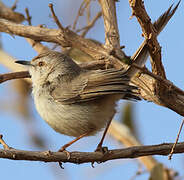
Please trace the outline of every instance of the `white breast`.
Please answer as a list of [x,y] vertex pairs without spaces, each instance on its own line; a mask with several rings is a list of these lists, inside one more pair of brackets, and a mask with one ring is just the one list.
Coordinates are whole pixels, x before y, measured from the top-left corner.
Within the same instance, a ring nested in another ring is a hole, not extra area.
[[73,136],[77,137],[85,133],[89,133],[89,135],[93,135],[94,134],[98,131],[105,127],[106,123],[108,122],[110,118],[112,118],[115,113],[115,103],[120,97],[120,95],[112,95],[104,96],[106,97],[100,99],[87,102],[71,104],[72,105],[64,105],[60,102],[58,102],[54,101],[50,95],[46,94],[42,91],[42,92],[35,91],[34,87],[33,90],[34,99],[36,107],[36,108],[40,115],[53,129],[62,134],[68,135],[69,136]]

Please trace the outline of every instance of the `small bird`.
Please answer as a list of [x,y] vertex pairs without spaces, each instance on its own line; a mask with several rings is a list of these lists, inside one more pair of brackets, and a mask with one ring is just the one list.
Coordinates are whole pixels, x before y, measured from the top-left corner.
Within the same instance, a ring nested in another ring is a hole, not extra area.
[[[32,91],[36,108],[43,119],[56,131],[62,134],[77,137],[74,140],[64,145],[60,150],[61,152],[73,143],[85,136],[93,135],[105,127],[106,127],[102,138],[96,149],[101,150],[103,141],[109,125],[115,113],[116,102],[121,99],[139,100],[140,98],[136,95],[135,90],[138,89],[134,86],[130,85],[130,78],[138,71],[134,67],[126,71],[121,69],[91,70],[87,70],[83,69],[77,64],[66,54],[50,50],[40,54],[30,61],[16,61],[16,63],[27,65],[30,73],[33,84],[33,88]],[[172,4],[168,10],[159,17],[157,21],[153,24],[158,35],[163,29],[174,14],[180,4],[180,0],[172,10]],[[148,50],[145,43],[144,45],[140,47],[133,58],[135,63],[141,66],[143,66],[148,56]],[[128,78],[127,74],[132,76]]]
[[[79,139],[84,136],[88,136],[93,135],[105,127],[107,124],[113,117],[116,111],[115,109],[116,103],[119,99],[134,99],[139,100],[134,91],[137,87],[129,85],[130,79],[122,69],[118,70],[114,69],[98,70],[87,70],[83,69],[71,59],[68,55],[54,51],[47,51],[37,56],[30,61],[16,61],[16,63],[27,65],[30,73],[33,85],[32,92],[37,110],[42,118],[56,131],[63,134],[76,137]],[[70,142],[69,145],[65,145],[62,149],[63,150],[71,144]]]

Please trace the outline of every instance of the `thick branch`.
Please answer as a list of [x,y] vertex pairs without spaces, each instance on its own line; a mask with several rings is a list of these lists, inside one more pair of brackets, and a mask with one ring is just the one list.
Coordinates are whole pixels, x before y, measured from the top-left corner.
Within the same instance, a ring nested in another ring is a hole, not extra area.
[[116,58],[114,57],[109,55],[109,50],[105,49],[103,46],[88,39],[85,39],[67,28],[66,28],[61,32],[60,30],[44,28],[45,27],[26,26],[18,24],[2,19],[0,19],[0,32],[4,32],[24,37],[30,38],[37,41],[41,41],[52,42],[59,44],[63,47],[73,47],[79,49],[84,52],[88,54],[94,59],[99,60],[103,59],[107,60],[111,63],[117,68],[127,67],[128,66],[121,62]]
[[115,3],[117,3],[113,0],[99,0],[100,6],[101,4],[103,19],[104,19],[105,35],[105,46],[106,46],[112,49],[112,48],[116,48],[120,49],[120,40],[118,28],[117,21],[117,20]]
[[[26,151],[14,149],[6,150],[1,149],[0,152],[0,158],[3,158],[15,160],[25,160],[34,161],[55,162],[67,162],[79,164],[83,163],[94,162],[104,162],[110,160],[128,158],[135,158],[144,156],[155,155],[168,155],[170,152],[173,145],[172,143],[168,144],[164,143],[164,144],[155,145],[147,146],[136,146],[122,149],[112,150],[106,151],[108,152],[104,154],[99,152],[71,152],[70,155],[70,159],[68,159],[67,153],[63,152],[52,152],[48,151],[42,152],[30,151]],[[184,143],[178,143],[175,148],[174,153],[183,153],[184,151]]]
[[[45,28],[30,26],[26,26],[20,25],[0,18],[0,31],[9,33],[25,37],[28,37],[38,41],[42,41],[53,42],[61,45],[65,47],[68,46],[77,48],[88,54],[95,60],[104,60],[106,63],[106,65],[112,65],[118,69],[123,68],[127,69],[129,66],[120,61],[115,57],[113,55],[109,55],[109,50],[105,48],[101,45],[92,41],[85,39],[73,32],[66,28],[62,32],[59,30]],[[133,83],[139,87],[141,96],[145,99],[151,101],[155,103],[169,108],[183,116],[184,114],[184,100],[183,91],[179,92],[172,85],[161,83],[150,77],[143,74],[139,77],[133,77]],[[138,56],[140,61],[145,56],[146,58],[146,52],[148,47],[145,46],[146,41],[142,44],[138,55],[136,52],[136,56],[132,56],[135,58],[135,62],[137,63],[136,59]],[[165,18],[169,20],[162,20],[167,23],[174,13],[177,8],[178,4],[171,12],[171,6],[163,17],[167,17]],[[155,88],[155,81],[159,85],[160,83],[162,88]],[[131,74],[131,77],[135,72],[134,70]],[[158,28],[160,23],[156,23]],[[157,31],[160,32],[160,30]]]
[[[174,91],[175,87],[173,85],[169,86],[168,87],[168,83],[161,83],[160,81],[156,81],[155,79],[145,76],[141,76],[141,78],[136,78],[135,76],[133,81],[136,85],[138,84],[140,88],[141,86],[141,91],[142,97],[144,97],[148,100],[154,101],[155,103],[169,108],[173,110],[181,115],[184,115],[183,111],[180,107],[184,105],[184,99],[183,92],[181,93]],[[161,32],[156,28],[158,27],[160,23],[152,24],[150,19],[145,10],[142,0],[129,0],[133,13],[137,18],[142,28],[143,33],[146,39],[147,39],[149,52],[150,52],[152,68],[152,72],[156,75],[158,75],[165,79],[166,77],[164,68],[162,64],[161,57],[161,51],[160,47],[156,38],[157,34],[157,33]],[[180,0],[171,12],[171,16],[175,12],[180,2]],[[172,6],[168,9],[168,13],[171,10]]]
[[99,0],[100,6],[101,4],[102,13],[104,21],[105,35],[105,46],[108,51],[109,51],[109,55],[112,51],[114,55],[118,59],[122,59],[126,57],[125,53],[121,50],[120,45],[120,39],[118,27],[117,21],[115,1],[113,0]]

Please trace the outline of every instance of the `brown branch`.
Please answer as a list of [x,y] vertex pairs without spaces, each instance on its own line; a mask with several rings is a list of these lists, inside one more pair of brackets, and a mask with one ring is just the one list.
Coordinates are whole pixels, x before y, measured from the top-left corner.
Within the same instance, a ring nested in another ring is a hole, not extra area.
[[[157,37],[164,28],[175,13],[178,7],[180,2],[174,7],[173,6],[173,5],[170,6],[167,11],[162,14],[153,24],[157,34]],[[134,64],[138,64],[136,65],[140,66],[144,65],[146,61],[148,58],[149,53],[149,49],[148,44],[147,46],[148,41],[146,38],[144,41],[136,51],[131,58],[133,60]],[[137,68],[135,68],[132,66],[130,67],[128,71],[128,75],[131,77],[137,72]]]
[[64,31],[64,29],[60,22],[59,21],[59,20],[55,14],[53,7],[53,4],[51,3],[50,2],[49,7],[50,9],[54,20],[61,31]]
[[12,8],[9,8],[5,6],[1,1],[0,4],[0,18],[2,18],[18,23],[20,23],[25,20],[24,16],[21,14],[13,11]]
[[[67,162],[79,164],[83,163],[94,162],[104,162],[110,160],[118,159],[131,158],[136,158],[144,156],[155,155],[163,155],[167,156],[170,152],[171,149],[173,145],[172,143],[166,143],[162,144],[146,146],[137,146],[121,149],[112,150],[106,151],[108,152],[104,154],[99,152],[71,152],[70,155],[70,159],[68,159],[67,153],[63,152],[53,152],[47,151],[43,152],[33,151],[26,151],[14,149],[6,150],[1,149],[0,152],[0,158],[3,158],[15,160],[26,160],[33,161],[54,162]],[[184,151],[184,143],[178,143],[174,149],[174,153],[183,153]]]
[[76,28],[77,23],[80,16],[83,16],[85,10],[88,6],[90,2],[90,0],[83,0],[83,1],[80,6],[76,17],[74,21],[72,29],[75,30]]
[[15,1],[12,6],[11,9],[14,11],[17,7],[18,0],[15,0]]
[[[17,35],[34,39],[35,40],[40,41],[53,42],[59,44],[64,47],[73,47],[79,49],[84,52],[88,54],[95,60],[104,60],[107,66],[109,64],[119,69],[123,67],[123,68],[127,69],[131,66],[125,64],[112,55],[109,55],[109,49],[104,48],[104,46],[100,44],[87,39],[85,39],[73,32],[67,28],[64,29],[64,31],[53,29],[44,28],[31,26],[26,26],[18,24],[2,19],[0,19],[0,31]],[[184,115],[184,99],[183,92],[178,93],[174,87],[172,86],[165,85],[162,83],[164,86],[161,91],[155,91],[154,79],[145,75],[141,75],[140,77],[134,77],[132,81],[136,85],[140,88],[140,96],[145,99],[151,101],[155,103],[169,108],[181,115]],[[148,51],[144,48],[145,46],[144,44],[143,47],[135,57],[135,62],[137,57],[139,57],[139,60],[143,59],[142,56],[144,56],[143,50]],[[144,83],[140,83],[140,79],[142,82]],[[134,66],[130,68],[135,68]]]
[[[121,60],[123,62],[123,60],[129,60],[125,54],[120,47],[120,39],[118,26],[117,22],[116,9],[116,2],[113,0],[98,0],[100,4],[104,21],[105,37],[105,48],[106,48],[108,53],[114,57],[116,57],[116,59],[115,61],[111,58],[112,63],[116,65],[117,60]],[[122,63],[121,67],[122,67],[127,70],[128,66],[124,64],[128,64],[129,63]],[[120,66],[115,66],[117,69],[117,67],[120,68]]]
[[163,67],[161,59],[161,48],[157,40],[157,34],[156,30],[154,26],[151,22],[151,20],[146,11],[142,0],[129,0],[130,5],[132,9],[132,14],[135,15],[142,29],[144,37],[148,40],[148,46],[150,55],[152,60],[151,62],[152,66],[152,70],[154,74],[160,75],[161,77],[166,78],[164,67]]
[[182,129],[184,124],[184,120],[183,120],[180,126],[179,131],[176,138],[175,143],[174,143],[170,153],[169,154],[168,159],[171,160],[172,158],[173,153],[176,146],[179,140],[179,135],[180,137],[181,131]]
[[105,46],[111,49],[120,49],[120,40],[118,26],[117,21],[115,1],[110,0],[102,1],[104,0],[99,0],[100,6],[101,4],[102,13],[104,21],[105,33]]
[[146,74],[158,81],[162,83],[163,84],[165,85],[163,86],[168,86],[168,88],[173,89],[184,96],[184,91],[175,86],[173,83],[168,80],[163,78],[159,76],[154,74],[147,69],[148,68],[137,66],[139,65],[133,64],[132,65],[132,66],[142,71],[141,72],[141,73]]
[[[35,40],[29,38],[25,38],[27,41],[35,50],[36,51],[39,53],[41,53],[45,51],[48,51],[50,49],[40,43],[39,41],[35,41]],[[32,25],[31,21],[32,17],[30,16],[28,8],[25,8],[26,16],[27,16],[26,19],[27,20],[29,25],[31,26]]]
[[[148,100],[150,100],[162,106],[168,107],[181,115],[184,115],[183,111],[180,107],[184,105],[184,99],[183,92],[177,93],[175,87],[171,86],[168,87],[166,84],[159,82],[161,81],[156,81],[152,78],[148,78],[145,76],[141,76],[141,81],[148,86],[149,86],[149,89],[145,86],[142,83],[142,87],[138,82],[138,78],[135,77],[133,81],[135,85],[139,86],[141,90],[140,92],[142,96],[143,97]],[[165,79],[166,77],[165,73],[164,68],[161,61],[161,54],[160,47],[156,38],[158,30],[155,28],[158,27],[152,24],[150,19],[146,12],[142,1],[140,0],[129,0],[133,13],[137,18],[142,28],[143,33],[147,41],[149,51],[151,58],[152,70],[153,74],[158,75]],[[171,16],[176,10],[180,2],[180,0],[172,11],[171,10],[172,6],[167,10],[171,12]],[[148,90],[151,89],[151,92]],[[156,24],[159,25],[159,23]]]
[[37,41],[42,41],[51,42],[59,44],[63,47],[73,47],[81,50],[88,54],[96,60],[99,60],[104,59],[109,60],[109,63],[111,63],[117,68],[127,67],[127,65],[122,62],[121,62],[116,58],[112,56],[109,55],[109,50],[105,49],[100,43],[95,43],[95,42],[88,39],[85,39],[67,28],[64,29],[64,31],[53,29],[44,28],[44,27],[27,26],[11,22],[4,19],[0,19],[0,32],[4,32],[17,35],[20,36],[30,38]]
[[23,71],[19,72],[15,72],[3,74],[0,74],[0,83],[2,83],[9,80],[17,79],[26,78],[30,78],[30,75],[28,71]]
[[3,135],[0,134],[0,144],[2,144],[4,149],[8,149],[7,150],[11,148],[5,143],[5,141],[3,139]]

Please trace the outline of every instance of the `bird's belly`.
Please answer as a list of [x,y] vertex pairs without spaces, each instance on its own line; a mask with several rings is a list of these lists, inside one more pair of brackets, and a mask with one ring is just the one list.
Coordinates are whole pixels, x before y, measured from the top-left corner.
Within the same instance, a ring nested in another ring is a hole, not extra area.
[[106,123],[112,118],[115,113],[115,101],[120,98],[115,97],[118,95],[113,96],[111,95],[112,96],[107,96],[102,99],[94,100],[87,102],[77,103],[69,105],[64,105],[59,102],[52,101],[45,98],[41,100],[40,98],[35,98],[35,103],[37,110],[43,119],[56,131],[60,133],[65,135],[77,137],[85,133],[88,133],[88,135],[92,135],[96,133],[98,131],[105,127]]

